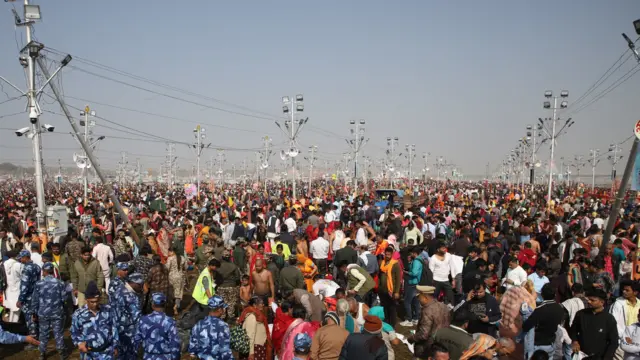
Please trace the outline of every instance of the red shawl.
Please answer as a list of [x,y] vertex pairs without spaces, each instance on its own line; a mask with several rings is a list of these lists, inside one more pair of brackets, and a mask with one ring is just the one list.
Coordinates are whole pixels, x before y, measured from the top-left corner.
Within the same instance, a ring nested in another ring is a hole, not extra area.
[[272,343],[268,325],[267,317],[263,313],[259,311],[254,307],[248,305],[243,311],[241,315],[238,320],[238,323],[241,324],[246,320],[246,318],[249,314],[253,314],[256,318],[256,320],[264,325],[267,339],[265,343],[265,346],[267,354],[267,359],[272,359]]
[[289,315],[289,314],[282,312],[281,308],[278,307],[275,316],[273,324],[272,335],[272,342],[275,349],[279,349],[284,339],[285,334],[290,324],[293,322],[294,318]]

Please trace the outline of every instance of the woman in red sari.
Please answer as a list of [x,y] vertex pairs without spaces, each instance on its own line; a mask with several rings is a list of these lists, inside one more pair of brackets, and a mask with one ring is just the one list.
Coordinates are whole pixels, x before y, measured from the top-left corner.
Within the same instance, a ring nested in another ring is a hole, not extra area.
[[272,333],[272,343],[274,349],[279,350],[282,344],[286,332],[291,323],[295,320],[292,315],[293,308],[291,303],[285,301],[276,310],[273,324]]
[[293,360],[294,356],[294,340],[296,335],[302,333],[306,333],[312,338],[321,325],[319,322],[313,322],[305,321],[306,316],[306,312],[302,305],[294,304],[292,315],[294,319],[289,326],[284,336],[278,355],[278,360]]

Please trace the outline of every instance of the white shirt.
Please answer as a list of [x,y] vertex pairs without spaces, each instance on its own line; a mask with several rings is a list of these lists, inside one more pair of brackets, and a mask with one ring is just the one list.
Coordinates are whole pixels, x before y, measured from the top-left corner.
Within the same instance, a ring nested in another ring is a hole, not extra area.
[[92,255],[100,264],[104,274],[107,276],[110,272],[109,263],[113,261],[113,255],[109,246],[100,243],[95,246],[93,250]]
[[361,227],[362,228],[359,228],[356,234],[356,238],[355,240],[357,245],[359,246],[368,245],[368,240],[367,238],[365,229]]
[[294,232],[297,228],[296,221],[292,218],[287,218],[285,221],[285,225],[287,225],[288,231],[289,232]]
[[322,237],[320,237],[310,243],[310,251],[314,259],[327,259],[329,250],[329,242]]
[[41,254],[36,252],[32,252],[30,257],[33,263],[37,265],[42,269],[43,263]]
[[514,269],[509,268],[502,282],[503,284],[507,280],[513,280],[513,285],[509,284],[505,284],[506,288],[509,289],[514,286],[520,286],[527,281],[527,274],[525,270],[520,266],[518,266]]
[[601,228],[601,231],[604,227],[604,223],[605,223],[603,219],[601,218],[596,218],[593,220],[593,224],[597,225],[600,230]]
[[[640,323],[636,323],[626,327],[622,336],[621,335],[620,347],[625,353],[624,360],[640,360]],[[627,343],[626,340],[627,337],[631,339],[631,343]]]
[[313,292],[316,296],[322,293],[326,297],[330,297],[335,295],[336,290],[340,288],[340,285],[331,280],[325,279],[319,279],[312,285]]
[[330,211],[325,213],[325,218],[324,216],[325,223],[329,224],[330,223],[336,220],[336,216],[334,212],[335,211]]
[[451,264],[452,255],[446,252],[442,261],[435,255],[431,257],[429,263],[429,267],[433,274],[433,280],[440,282],[449,282],[449,273],[453,277],[455,277],[454,268]]

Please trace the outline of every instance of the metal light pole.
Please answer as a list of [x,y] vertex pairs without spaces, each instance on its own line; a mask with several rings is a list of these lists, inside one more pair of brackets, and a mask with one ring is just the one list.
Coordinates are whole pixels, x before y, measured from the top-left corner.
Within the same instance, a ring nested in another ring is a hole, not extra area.
[[622,152],[622,150],[619,144],[611,144],[609,148],[609,152],[613,154],[608,156],[608,159],[612,162],[611,180],[615,183],[617,173],[616,168],[618,161],[622,159],[623,157],[622,155],[618,155],[618,153]]
[[302,94],[299,94],[294,97],[282,96],[283,110],[284,115],[285,114],[291,113],[291,119],[285,121],[286,132],[277,121],[276,124],[285,134],[289,139],[290,147],[286,155],[291,158],[292,176],[292,198],[296,199],[296,189],[295,158],[299,153],[299,148],[298,150],[296,139],[302,128],[308,121],[308,118],[302,119],[296,119],[296,113],[304,111],[304,99]]
[[367,142],[364,137],[365,127],[364,129],[365,121],[361,119],[357,122],[354,120],[350,120],[350,124],[352,127],[350,130],[351,134],[354,138],[350,140],[346,140],[349,145],[352,149],[354,153],[354,192],[357,197],[358,190],[358,163],[359,153],[362,148]]
[[[200,200],[200,160],[202,152],[205,147],[202,141],[206,138],[205,129],[198,124],[194,130],[193,130],[196,141],[192,146],[196,155],[196,177],[197,195],[197,199]],[[211,144],[206,145],[207,149]]]
[[428,153],[423,153],[424,164],[423,173],[423,181],[426,181],[427,175],[428,169],[429,171],[428,164],[428,159],[431,154],[429,153],[431,152],[426,152]]
[[272,153],[271,147],[272,143],[272,139],[267,136],[266,135],[263,139],[264,146],[264,150],[262,154],[261,155],[261,159],[262,161],[260,165],[261,167],[264,171],[264,186],[266,192],[267,190],[267,170],[269,166],[269,165],[268,161]]
[[221,188],[223,185],[224,187],[224,170],[223,165],[225,161],[224,150],[218,148],[217,152],[218,160],[217,159],[218,169],[217,171],[218,175]]
[[396,155],[395,151],[398,145],[399,141],[398,137],[390,138],[392,137],[387,137],[387,151],[386,149],[387,160],[385,166],[386,169],[390,178],[391,188],[395,187],[395,179],[394,181],[395,175],[394,176],[395,169],[395,162],[401,154]]
[[[89,141],[90,127],[96,126],[93,120],[89,121],[89,116],[94,117],[96,116],[96,112],[90,109],[89,105],[86,105],[84,110],[79,114],[84,117],[84,121],[80,121],[80,125],[84,127],[84,141],[87,142]],[[88,194],[88,167],[84,167],[82,177],[83,175],[84,198],[84,205],[86,206],[88,202],[87,200]],[[86,159],[86,152],[83,152],[83,155]]]
[[409,190],[413,195],[413,176],[412,171],[413,159],[414,159],[416,155],[415,150],[416,152],[416,148],[415,144],[406,144],[405,147],[407,154],[406,156],[408,161],[408,165],[409,185]]
[[[553,95],[552,91],[548,90],[543,94],[547,99],[543,104],[544,109],[552,109],[552,117],[551,142],[551,146],[549,166],[549,175],[548,186],[547,199],[549,206],[551,202],[551,197],[553,181],[553,162],[555,149],[556,135],[556,123],[558,119],[557,117],[558,103],[558,97]],[[559,96],[563,99],[566,99],[568,96],[568,91],[562,90]],[[566,108],[568,104],[566,100],[562,100],[560,106],[561,110],[562,109]],[[553,98],[553,107],[551,107],[551,103],[549,99]]]
[[590,152],[591,159],[592,175],[592,185],[591,190],[594,191],[595,185],[595,170],[597,165],[600,161],[601,160],[597,159],[600,150],[598,149],[591,149]]

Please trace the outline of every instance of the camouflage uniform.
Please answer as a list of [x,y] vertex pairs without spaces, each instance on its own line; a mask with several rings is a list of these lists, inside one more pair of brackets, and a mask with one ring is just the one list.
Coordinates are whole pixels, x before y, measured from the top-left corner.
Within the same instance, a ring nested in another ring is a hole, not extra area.
[[26,336],[15,334],[5,331],[0,326],[0,344],[14,344],[24,342],[26,341]]
[[[207,316],[206,318],[198,322],[192,330],[188,349],[189,353],[203,360],[232,360],[234,359],[230,346],[230,330],[228,325],[219,318],[212,316]],[[210,309],[224,308],[228,307],[220,296],[214,296],[209,299],[208,304]]]
[[31,301],[36,283],[40,280],[41,274],[41,267],[32,262],[24,264],[24,266],[21,274],[20,293],[18,300],[23,304],[21,309],[25,317],[28,328],[29,335],[36,337],[38,336],[38,324],[32,320],[35,313],[32,307]]
[[[145,360],[174,360],[180,358],[180,344],[175,320],[161,312],[154,311],[150,314],[142,317],[139,322],[133,344],[142,344]],[[156,297],[161,294],[153,294],[153,302],[156,303]],[[163,303],[167,300],[162,294]]]
[[112,304],[113,308],[114,316],[117,326],[119,341],[117,346],[118,352],[118,360],[137,359],[137,348],[133,343],[138,322],[142,314],[140,298],[127,283],[117,293]]
[[108,294],[109,303],[113,304],[115,302],[114,297],[124,286],[124,282],[123,281],[119,276],[115,276],[109,283]]
[[[63,335],[64,301],[67,295],[64,283],[51,275],[47,275],[44,279],[38,281],[33,292],[32,303],[32,307],[38,318],[39,328],[39,339],[41,343],[39,347],[41,354],[45,354],[49,336],[50,330],[53,331],[57,349],[63,354],[65,354]],[[48,263],[43,266],[46,269],[50,263]]]
[[71,334],[72,340],[75,346],[84,342],[90,352],[81,354],[80,360],[113,360],[115,347],[118,342],[118,333],[114,316],[110,306],[108,305],[101,305],[100,310],[94,315],[86,305],[75,311],[72,319]]

